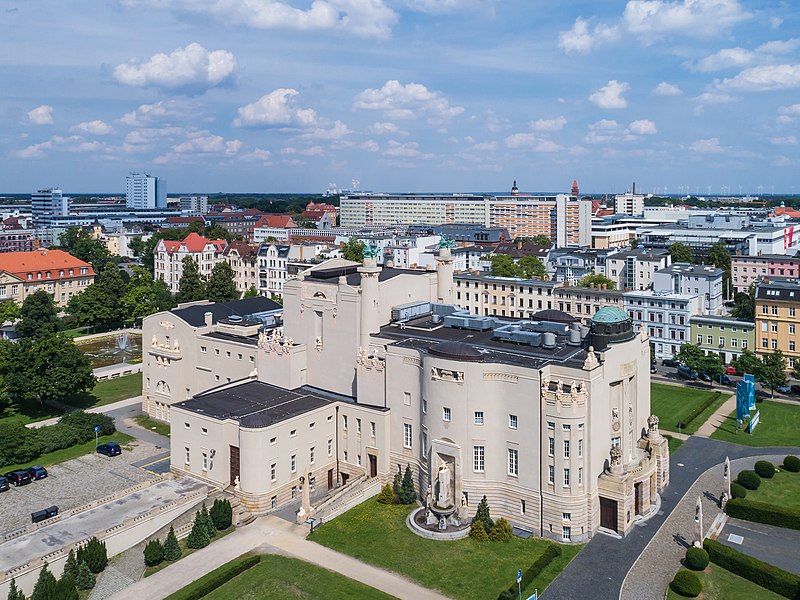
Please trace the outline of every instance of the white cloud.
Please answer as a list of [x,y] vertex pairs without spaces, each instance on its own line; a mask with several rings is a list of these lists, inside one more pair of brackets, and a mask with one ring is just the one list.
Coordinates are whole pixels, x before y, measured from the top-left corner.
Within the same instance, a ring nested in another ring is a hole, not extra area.
[[478,151],[492,151],[496,150],[497,144],[494,142],[480,142],[473,145],[473,150]]
[[771,17],[768,21],[769,25],[772,29],[776,29],[780,27],[783,23],[783,19],[778,17]]
[[406,157],[408,158],[420,156],[419,144],[415,142],[409,142],[402,144],[394,140],[389,140],[383,153],[385,156],[400,157]]
[[370,152],[378,152],[380,148],[379,144],[373,140],[370,139],[362,143],[359,147]]
[[54,123],[53,112],[54,110],[52,106],[46,105],[42,105],[26,113],[27,122],[34,125],[50,125]]
[[595,46],[603,43],[616,41],[620,35],[618,27],[599,24],[595,26],[593,31],[590,29],[588,20],[578,17],[570,30],[559,32],[558,39],[558,47],[568,54],[583,53],[587,53]]
[[725,150],[720,146],[719,139],[715,137],[705,139],[701,139],[694,142],[690,145],[690,149],[694,152],[704,154],[711,154],[720,153]]
[[764,43],[756,49],[756,52],[760,54],[775,55],[789,54],[800,48],[800,38],[793,38],[786,40],[776,40]]
[[342,139],[352,132],[347,125],[337,119],[331,128],[317,128],[301,135],[300,137],[304,139],[323,140],[333,141]]
[[125,114],[119,119],[121,123],[131,126],[144,126],[159,122],[185,120],[198,113],[198,108],[193,101],[171,99],[149,104],[142,104],[135,110]]
[[751,51],[738,47],[734,48],[722,49],[715,53],[700,60],[692,67],[694,71],[707,72],[711,72],[733,67],[743,67],[751,64],[755,58],[755,54]]
[[354,108],[359,109],[384,111],[390,118],[414,118],[424,114],[430,119],[437,120],[449,120],[463,113],[464,109],[458,106],[451,106],[446,96],[437,91],[430,91],[425,85],[414,83],[402,84],[396,80],[389,80],[379,89],[368,88],[355,97]]
[[630,123],[628,129],[633,133],[639,135],[652,135],[657,133],[656,125],[653,121],[644,119],[646,120],[637,120]]
[[769,65],[753,67],[744,70],[734,77],[723,80],[718,85],[721,89],[745,91],[767,91],[792,89],[800,87],[800,64],[782,64],[780,65]]
[[567,122],[566,118],[562,116],[559,116],[553,119],[542,119],[533,121],[529,124],[534,131],[561,131]]
[[734,102],[735,98],[728,94],[716,91],[707,91],[692,99],[702,104],[722,104]]
[[406,5],[415,10],[430,14],[440,14],[450,12],[462,7],[467,4],[472,4],[471,0],[406,0]]
[[770,141],[773,145],[797,145],[797,138],[793,135],[789,135],[791,136],[771,138]]
[[666,34],[675,34],[693,37],[706,37],[718,35],[728,30],[734,25],[752,17],[737,0],[629,0],[623,13],[622,19],[625,26],[629,31],[643,37],[656,38]]
[[312,147],[306,148],[298,151],[298,153],[307,156],[319,156],[324,154],[324,151],[321,146],[314,146]]
[[229,24],[244,25],[258,29],[282,29],[308,31],[337,30],[363,37],[386,38],[391,35],[391,28],[398,20],[398,15],[381,0],[314,0],[308,9],[295,8],[291,3],[277,0],[208,0],[200,2],[196,0],[123,0],[123,4],[206,15]]
[[101,120],[92,120],[94,121],[83,122],[71,128],[72,131],[78,131],[94,135],[106,135],[114,133],[114,129],[108,124]]
[[241,140],[225,140],[222,136],[214,135],[206,131],[193,133],[190,138],[183,142],[172,147],[172,151],[178,154],[217,154],[232,155],[238,153],[242,146]]
[[679,86],[663,81],[652,89],[652,94],[658,96],[677,96],[682,95],[683,92]]
[[534,152],[545,153],[559,152],[564,149],[560,145],[548,139],[542,138],[533,133],[517,133],[506,137],[504,141],[505,145],[509,148],[516,149],[526,149]]
[[375,135],[387,135],[397,133],[400,131],[398,126],[396,124],[389,122],[376,122],[369,126],[368,131]]
[[784,125],[792,123],[794,120],[791,116],[785,115],[779,115],[776,119],[776,120],[779,124]]
[[47,141],[31,145],[21,150],[17,151],[17,156],[24,159],[41,158],[46,155],[46,150],[58,150],[76,152],[86,151],[80,147],[85,143],[79,135],[65,137],[61,136],[54,136]]
[[312,109],[295,107],[293,98],[299,95],[299,91],[289,88],[279,88],[270,93],[262,96],[259,100],[238,109],[239,117],[232,123],[238,127],[297,127],[306,128],[315,126],[317,121],[316,112]]
[[247,162],[257,162],[270,163],[271,155],[271,151],[259,148],[256,148],[251,151],[247,153],[240,155],[239,160]]
[[800,103],[786,106],[780,106],[778,109],[778,113],[786,115],[800,115]]
[[237,68],[236,58],[229,51],[219,50],[210,52],[198,43],[192,43],[184,48],[178,48],[169,55],[162,53],[154,55],[145,61],[135,59],[114,68],[114,77],[122,84],[138,87],[155,87],[167,90],[178,90],[199,92],[221,84],[231,79]]
[[621,109],[627,107],[627,100],[621,95],[630,90],[629,84],[615,80],[610,80],[606,85],[600,88],[589,96],[589,100],[600,108],[609,109]]

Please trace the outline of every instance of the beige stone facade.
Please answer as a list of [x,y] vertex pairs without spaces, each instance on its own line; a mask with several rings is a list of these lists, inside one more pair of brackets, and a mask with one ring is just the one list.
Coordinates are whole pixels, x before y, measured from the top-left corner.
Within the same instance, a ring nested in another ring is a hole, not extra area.
[[52,250],[42,249],[37,251],[0,253],[0,300],[12,300],[20,304],[30,295],[39,290],[43,290],[51,295],[57,307],[65,307],[72,297],[82,292],[94,282],[95,273],[90,264],[80,260],[61,250]]

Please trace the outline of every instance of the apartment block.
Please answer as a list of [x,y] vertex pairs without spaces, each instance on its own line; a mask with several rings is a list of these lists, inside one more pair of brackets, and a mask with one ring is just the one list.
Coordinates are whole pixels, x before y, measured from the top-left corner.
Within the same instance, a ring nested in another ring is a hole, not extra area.
[[800,358],[800,348],[798,344],[798,307],[800,307],[800,279],[768,279],[757,284],[755,292],[755,320],[756,354],[765,355],[779,349],[787,359],[792,369]]
[[691,341],[702,349],[705,354],[718,354],[725,364],[729,364],[745,350],[755,351],[755,323],[744,321],[725,316],[703,315],[691,316]]

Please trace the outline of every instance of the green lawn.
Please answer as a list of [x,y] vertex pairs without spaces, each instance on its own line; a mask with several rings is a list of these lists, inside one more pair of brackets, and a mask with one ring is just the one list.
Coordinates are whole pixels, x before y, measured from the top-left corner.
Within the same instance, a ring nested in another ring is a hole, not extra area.
[[655,383],[651,383],[651,412],[659,417],[661,429],[668,431],[678,431],[677,423],[681,421],[685,423],[689,420],[691,413],[709,399],[714,398],[712,403],[682,429],[679,433],[694,434],[705,421],[722,405],[732,392],[726,389],[704,389],[687,386],[680,386]]
[[[510,542],[477,542],[471,539],[452,541],[429,540],[416,535],[407,528],[405,521],[410,509],[406,506],[385,506],[373,499],[365,502],[317,529],[308,539],[349,555],[368,563],[397,572],[429,588],[437,589],[453,598],[482,600],[495,597],[515,582],[517,569],[525,570],[541,555],[550,542],[533,538],[526,540],[514,537]],[[535,587],[542,591],[580,550],[582,546],[566,545],[562,547],[562,556],[554,561],[522,592],[530,596]]]
[[766,400],[755,405],[760,412],[760,422],[755,429],[752,435],[741,430],[736,431],[736,424],[735,411],[728,416],[712,435],[712,438],[729,442],[758,447],[775,446],[800,446],[800,405],[786,404]]
[[684,442],[682,439],[668,435],[663,436],[666,437],[668,441],[668,446],[670,455],[676,451]]
[[[95,452],[95,440],[89,442],[42,455],[36,459],[24,464],[3,466],[4,472],[12,471],[17,469],[29,467],[32,464],[41,465],[47,467],[73,459],[81,456]],[[116,432],[108,436],[101,436],[98,443],[116,442],[123,446],[136,438],[121,432]]]
[[[703,600],[782,600],[783,597],[769,590],[711,563],[704,572],[696,572],[703,586],[702,596]],[[684,600],[686,599],[668,588],[666,600]]]
[[[148,577],[175,563],[199,550],[197,549],[188,548],[186,541],[186,538],[178,541],[179,546],[182,552],[178,561],[164,561],[158,565],[154,566],[146,566],[143,577]],[[236,528],[232,525],[227,529],[222,531],[218,531],[216,536],[211,541],[212,545],[216,541],[232,533]]]
[[26,403],[11,405],[0,411],[0,420],[7,423],[14,421],[18,421],[24,425],[33,422],[44,420],[55,417],[60,417],[63,413],[59,410],[50,406],[42,406],[36,401],[31,403]]
[[74,395],[68,398],[65,403],[84,409],[110,404],[122,400],[141,395],[142,391],[142,372],[98,382],[94,388],[89,392]]
[[[771,479],[762,479],[761,484],[757,490],[747,490],[747,500],[751,500],[800,510],[800,473],[794,473],[782,470]],[[777,469],[781,469],[781,465],[776,465]]]
[[140,426],[146,429],[155,431],[157,433],[166,437],[170,437],[170,424],[150,418],[148,415],[143,414],[134,417],[134,421]]
[[317,598],[330,598],[341,599],[354,598],[368,600],[387,600],[394,597],[328,570],[300,560],[277,555],[263,555],[260,563],[234,578],[204,597],[209,600],[258,600],[266,598],[273,600]]

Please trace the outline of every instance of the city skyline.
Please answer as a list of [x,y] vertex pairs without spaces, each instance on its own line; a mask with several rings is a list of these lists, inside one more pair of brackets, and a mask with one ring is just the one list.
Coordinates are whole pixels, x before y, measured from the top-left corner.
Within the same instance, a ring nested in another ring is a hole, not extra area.
[[223,0],[210,2],[123,0],[100,4],[88,15],[78,2],[35,2],[6,7],[0,18],[8,34],[1,42],[4,87],[0,126],[4,149],[3,191],[20,194],[55,185],[65,190],[121,191],[127,172],[145,170],[169,181],[170,191],[321,192],[331,183],[380,191],[465,191],[509,188],[515,178],[522,191],[567,191],[575,178],[584,192],[624,192],[636,180],[638,191],[652,193],[743,194],[793,193],[798,160],[796,91],[800,85],[798,18],[788,3],[727,0],[633,0],[613,6],[580,1],[566,7],[526,2],[479,2],[475,0],[318,0],[314,2],[259,0],[243,6]]

